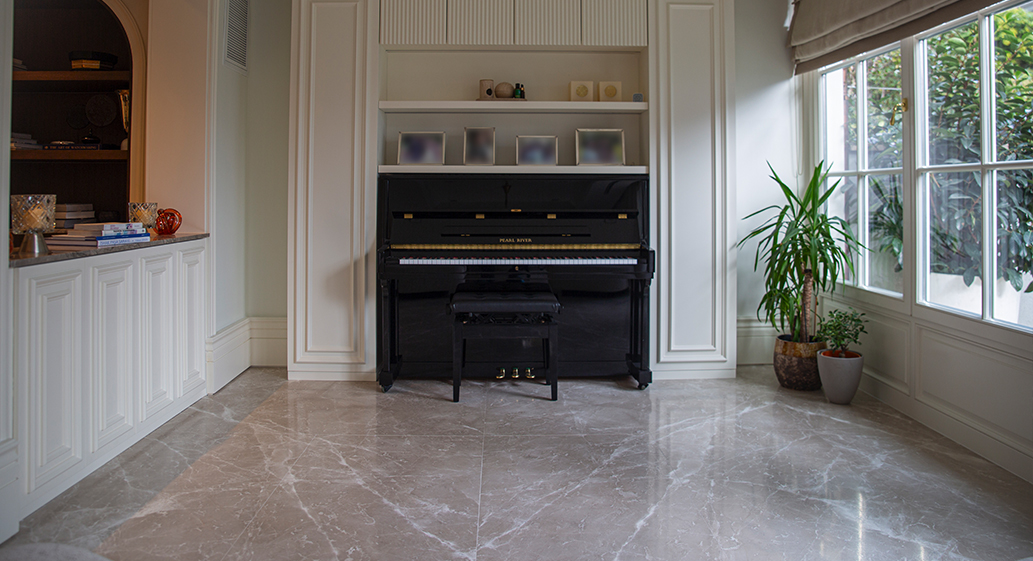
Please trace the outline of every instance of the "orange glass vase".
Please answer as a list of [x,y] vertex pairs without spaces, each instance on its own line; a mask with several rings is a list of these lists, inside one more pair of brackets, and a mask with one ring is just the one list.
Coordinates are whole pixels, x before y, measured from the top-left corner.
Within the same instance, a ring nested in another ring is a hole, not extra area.
[[155,225],[155,231],[160,235],[170,235],[175,233],[182,224],[182,214],[173,208],[159,210]]

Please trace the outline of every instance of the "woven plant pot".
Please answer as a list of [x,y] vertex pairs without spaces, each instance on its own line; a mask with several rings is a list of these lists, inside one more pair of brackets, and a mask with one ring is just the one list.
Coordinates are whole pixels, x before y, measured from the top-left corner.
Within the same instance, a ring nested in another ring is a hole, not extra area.
[[788,389],[804,391],[813,391],[821,388],[821,381],[818,369],[817,360],[817,353],[826,347],[825,342],[798,343],[790,341],[790,335],[780,335],[775,342],[773,362],[776,375],[781,386]]

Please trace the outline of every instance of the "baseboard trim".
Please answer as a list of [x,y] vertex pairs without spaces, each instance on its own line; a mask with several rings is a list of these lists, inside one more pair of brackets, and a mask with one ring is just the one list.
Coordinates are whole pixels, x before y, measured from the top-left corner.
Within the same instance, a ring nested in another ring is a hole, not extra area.
[[243,319],[223,329],[206,341],[207,389],[209,394],[214,393],[252,366],[287,367],[287,317],[254,317]]
[[686,368],[664,369],[653,368],[652,372],[653,382],[684,380],[732,379],[736,377],[736,372],[734,367],[727,368],[708,368],[690,369]]
[[753,317],[738,317],[737,322],[737,365],[763,365],[772,364],[773,360],[774,341],[779,333],[769,325]]
[[245,318],[220,331],[206,341],[207,390],[209,394],[215,393],[241,373],[251,366],[250,359],[250,318]]
[[287,317],[282,317],[250,317],[251,335],[250,363],[252,366],[287,367]]

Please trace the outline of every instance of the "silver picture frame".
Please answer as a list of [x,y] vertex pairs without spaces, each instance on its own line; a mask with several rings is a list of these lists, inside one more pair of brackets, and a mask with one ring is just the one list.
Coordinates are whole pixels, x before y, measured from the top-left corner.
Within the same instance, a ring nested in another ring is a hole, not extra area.
[[576,129],[576,165],[612,165],[617,166],[626,164],[624,133],[624,129]]
[[407,132],[399,131],[397,164],[402,165],[443,165],[445,158],[445,146],[446,134],[442,131],[431,131]]
[[558,160],[557,137],[540,135],[522,135],[516,137],[516,157],[517,165],[526,165],[553,166],[557,165]]
[[464,142],[463,161],[464,165],[495,165],[495,127],[466,127],[464,130]]

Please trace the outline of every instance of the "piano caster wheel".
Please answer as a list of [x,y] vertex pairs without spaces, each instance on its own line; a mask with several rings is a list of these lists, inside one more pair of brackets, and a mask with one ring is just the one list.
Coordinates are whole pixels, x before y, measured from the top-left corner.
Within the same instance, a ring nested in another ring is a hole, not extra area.
[[532,370],[531,368],[525,368],[524,373],[525,378],[528,379],[535,379],[535,375]]
[[495,379],[504,379],[506,376],[506,370],[504,367],[500,367],[499,369],[498,367],[498,372],[495,377],[497,378]]
[[643,390],[647,388],[649,384],[647,383],[641,383],[637,386],[639,390]]
[[516,366],[511,369],[511,378],[515,380],[519,379],[520,377],[519,370]]
[[392,385],[393,384],[389,384],[385,385],[382,385],[382,390],[385,394],[386,393],[391,389]]

